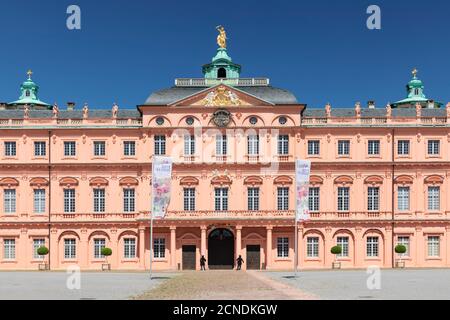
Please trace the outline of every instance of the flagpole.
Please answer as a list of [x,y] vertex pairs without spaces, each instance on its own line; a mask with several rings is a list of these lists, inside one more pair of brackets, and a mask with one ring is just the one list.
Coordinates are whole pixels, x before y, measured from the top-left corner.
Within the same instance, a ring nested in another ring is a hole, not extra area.
[[295,240],[294,255],[295,253],[294,262],[294,278],[297,278],[297,274],[298,256],[298,219],[297,221],[298,215],[298,191],[297,170],[297,161],[298,159],[296,157],[295,162],[295,182],[296,180],[295,187],[295,202],[296,206],[295,211],[295,220],[294,218],[295,224]]
[[151,212],[151,217],[150,234],[150,280],[152,280],[152,269],[153,251],[153,212]]
[[297,278],[298,266],[298,226],[297,217],[295,220],[295,254],[294,265],[295,263],[294,270],[294,278]]

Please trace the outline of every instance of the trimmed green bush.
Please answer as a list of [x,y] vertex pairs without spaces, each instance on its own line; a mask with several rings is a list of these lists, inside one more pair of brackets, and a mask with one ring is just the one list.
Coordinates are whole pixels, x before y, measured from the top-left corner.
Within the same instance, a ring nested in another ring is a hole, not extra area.
[[106,256],[111,256],[112,254],[112,249],[108,248],[104,247],[106,248],[102,248],[101,251],[101,253],[102,255],[108,257]]
[[407,250],[406,246],[400,244],[395,247],[395,252],[398,254],[404,254],[408,251]]
[[341,246],[335,246],[331,248],[331,253],[335,255],[341,254],[342,253],[342,249]]
[[49,253],[49,249],[47,247],[43,246],[41,248],[40,246],[37,250],[38,255],[44,256],[48,254]]

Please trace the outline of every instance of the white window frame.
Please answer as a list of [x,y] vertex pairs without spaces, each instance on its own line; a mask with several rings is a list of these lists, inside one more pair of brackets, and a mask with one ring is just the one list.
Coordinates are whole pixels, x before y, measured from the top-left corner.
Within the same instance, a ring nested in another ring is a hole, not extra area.
[[123,243],[124,249],[124,259],[135,259],[136,257],[136,239],[134,238],[124,238]]
[[289,237],[277,237],[277,257],[280,258],[289,258]]
[[76,239],[74,238],[67,238],[65,239],[64,240],[64,259],[69,260],[76,259],[77,255],[76,250]]
[[37,250],[42,247],[45,246],[45,239],[39,238],[41,239],[33,239],[33,259],[36,260],[42,260],[46,257],[38,254]]
[[228,196],[229,198],[229,188],[215,188],[215,210],[218,211],[228,211],[229,209]]
[[320,209],[320,187],[310,187],[309,190],[308,204],[310,213],[311,212],[318,212]]
[[400,255],[403,257],[409,257],[410,255],[410,236],[398,236],[397,239],[397,245],[401,245],[405,246],[406,250],[407,251],[403,254]]
[[410,141],[408,140],[398,140],[397,145],[397,154],[400,156],[406,156],[410,154]]
[[46,212],[46,190],[44,189],[34,189],[33,192],[34,213],[38,213],[41,214]]
[[277,190],[277,209],[280,211],[288,211],[289,209],[289,187],[278,187]]
[[136,142],[134,141],[124,141],[123,144],[124,152],[124,156],[127,157],[132,157],[136,156]]
[[427,249],[428,257],[440,257],[440,236],[428,236],[427,239]]
[[196,209],[196,189],[194,188],[184,188],[183,191],[183,199],[184,211],[195,211]]
[[187,156],[191,156],[195,155],[195,146],[195,136],[193,135],[185,135],[184,138],[184,155]]
[[337,207],[338,211],[343,212],[348,212],[350,209],[350,188],[348,187],[338,187],[337,190]]
[[341,156],[349,156],[350,154],[350,140],[338,140],[338,155]]
[[16,190],[14,189],[4,189],[4,212],[7,214],[12,214],[16,213],[17,208],[16,207]]
[[341,253],[337,255],[337,256],[341,258],[345,258],[349,257],[349,237],[347,236],[338,236],[336,239],[336,245],[341,247]]
[[259,155],[260,153],[260,139],[259,135],[249,135],[247,138],[247,149],[248,155],[255,156]]
[[427,151],[429,156],[439,156],[440,154],[440,140],[428,140],[428,142]]
[[307,237],[307,258],[319,258],[319,244],[320,240],[319,237],[313,236],[309,237]]
[[17,145],[15,141],[5,141],[4,144],[5,153],[5,157],[16,157],[17,155]]
[[16,260],[16,240],[14,239],[3,239],[4,246],[3,244],[4,253],[3,256],[4,260]]
[[154,137],[154,141],[155,155],[165,155],[166,153],[166,136],[164,135],[155,135]]
[[216,135],[216,155],[219,156],[226,156],[228,153],[228,140],[226,135],[218,134],[220,135]]
[[247,190],[248,210],[251,211],[256,211],[260,210],[260,188],[256,187],[248,187]]
[[408,186],[398,186],[397,191],[397,202],[398,210],[401,211],[409,211],[410,209],[410,187]]
[[380,154],[380,140],[368,140],[368,155],[371,156],[379,156]]
[[380,207],[380,188],[378,187],[369,186],[367,189],[367,201],[368,205],[367,207],[368,211],[375,212],[379,211]]
[[136,205],[135,207],[136,201],[136,192],[134,188],[124,188],[123,191],[123,206],[124,212],[129,213],[135,212],[136,210]]
[[106,211],[106,190],[103,188],[94,188],[93,191],[93,211],[96,213],[102,213]]
[[439,211],[440,209],[440,198],[441,188],[438,186],[428,186],[427,192],[428,198],[428,202],[427,200],[428,206],[428,210],[431,211]]
[[94,152],[94,156],[97,157],[102,157],[106,156],[106,142],[104,141],[94,141],[93,144]]
[[369,258],[378,258],[379,256],[379,237],[377,236],[368,236],[366,239],[366,256]]
[[74,141],[64,141],[64,156],[67,157],[75,157],[76,155],[76,142]]
[[104,259],[105,257],[106,256],[102,255],[102,249],[105,248],[106,248],[106,239],[104,238],[95,238],[94,241],[93,245],[94,247],[93,254],[94,252],[94,259]]
[[309,140],[307,144],[308,144],[307,148],[308,156],[319,156],[320,154],[320,140]]
[[278,155],[284,156],[289,155],[289,135],[278,135],[277,146],[277,151]]
[[164,259],[166,256],[166,239],[161,237],[154,239],[154,248],[153,250],[155,259]]
[[46,155],[46,142],[44,141],[35,141],[34,144],[34,156],[37,157],[45,157]]
[[76,194],[75,189],[64,189],[63,194],[64,192],[64,212],[67,213],[75,213],[76,211]]

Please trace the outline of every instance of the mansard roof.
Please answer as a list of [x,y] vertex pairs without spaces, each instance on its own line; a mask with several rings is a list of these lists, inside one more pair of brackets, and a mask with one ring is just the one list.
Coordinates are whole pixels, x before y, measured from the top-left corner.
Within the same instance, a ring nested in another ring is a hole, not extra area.
[[[17,109],[15,110],[0,110],[0,119],[24,119],[24,111]],[[83,114],[82,110],[75,110],[71,111],[67,110],[61,110],[58,115],[58,119],[83,119]],[[121,109],[118,114],[118,118],[133,119],[140,119],[142,114],[136,109]],[[112,118],[112,110],[103,109],[89,109],[89,118]],[[30,118],[41,119],[52,118],[54,113],[50,110],[29,110]]]
[[[235,88],[258,98],[275,104],[283,105],[298,104],[296,97],[290,91],[270,86],[236,86]],[[144,105],[167,105],[204,91],[207,87],[180,87],[178,86],[157,91],[151,94]]]

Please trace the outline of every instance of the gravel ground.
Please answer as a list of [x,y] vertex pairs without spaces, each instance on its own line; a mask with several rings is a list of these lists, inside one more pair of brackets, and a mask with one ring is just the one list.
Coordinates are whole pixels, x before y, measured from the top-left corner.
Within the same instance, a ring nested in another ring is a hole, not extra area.
[[282,283],[263,276],[258,272],[216,271],[208,271],[204,272],[187,272],[178,277],[174,277],[157,288],[135,298],[149,300],[181,300],[185,299],[194,300],[257,300],[314,299],[314,295],[305,294],[299,290]]
[[[265,272],[264,276],[289,285],[327,300],[368,300],[372,299],[381,300],[415,299],[424,300],[446,300],[450,299],[450,269],[416,270],[407,269],[401,270],[386,269],[381,271],[380,276],[380,289],[369,290],[367,286],[367,281],[370,276],[365,270],[355,271],[309,271],[299,272],[298,278],[292,279],[292,273],[280,272]],[[373,286],[377,282],[369,282]]]
[[[154,275],[154,279],[151,281],[148,273],[96,273],[82,272],[80,278],[81,290],[70,290],[67,286],[67,282],[70,275],[58,272],[0,272],[0,300],[13,300],[17,299],[26,300],[91,300],[95,299],[104,300],[118,300],[127,299],[132,296],[141,294],[156,287],[167,280],[174,276],[174,274],[166,273],[158,273]],[[72,286],[77,283],[70,282]]]

